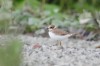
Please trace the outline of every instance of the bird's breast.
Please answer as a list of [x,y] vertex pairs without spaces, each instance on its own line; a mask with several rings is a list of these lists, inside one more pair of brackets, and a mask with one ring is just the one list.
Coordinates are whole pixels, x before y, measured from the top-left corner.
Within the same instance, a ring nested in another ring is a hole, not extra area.
[[65,35],[63,36],[54,34],[56,33],[50,32],[49,32],[49,35],[51,39],[58,40],[62,40],[68,38],[69,35]]

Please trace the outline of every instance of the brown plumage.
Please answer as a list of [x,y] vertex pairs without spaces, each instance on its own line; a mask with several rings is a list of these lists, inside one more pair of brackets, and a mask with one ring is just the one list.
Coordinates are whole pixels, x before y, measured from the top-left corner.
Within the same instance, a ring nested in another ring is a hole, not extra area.
[[57,34],[58,35],[65,35],[69,34],[69,33],[60,29],[54,28],[55,29],[51,30],[52,32]]
[[63,35],[61,36],[66,35],[70,33],[63,30],[57,28],[53,25],[51,25],[48,27],[49,31],[51,31],[56,34],[59,35]]

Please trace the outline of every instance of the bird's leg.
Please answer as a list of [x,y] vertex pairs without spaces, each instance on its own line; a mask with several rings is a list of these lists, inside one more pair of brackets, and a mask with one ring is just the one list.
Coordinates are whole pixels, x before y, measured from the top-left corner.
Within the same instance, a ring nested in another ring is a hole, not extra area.
[[60,48],[63,49],[62,42],[58,40],[57,41],[56,45]]
[[57,45],[63,46],[62,45],[61,41],[57,40]]
[[59,43],[61,47],[62,45],[61,41],[60,40]]

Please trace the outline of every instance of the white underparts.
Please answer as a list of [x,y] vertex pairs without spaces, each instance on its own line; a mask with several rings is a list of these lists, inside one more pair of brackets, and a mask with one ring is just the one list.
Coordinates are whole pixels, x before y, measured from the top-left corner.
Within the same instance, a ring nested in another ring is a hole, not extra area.
[[72,34],[62,35],[64,36],[53,34],[55,33],[49,32],[49,35],[51,39],[58,40],[62,40],[66,39],[71,36],[72,36]]

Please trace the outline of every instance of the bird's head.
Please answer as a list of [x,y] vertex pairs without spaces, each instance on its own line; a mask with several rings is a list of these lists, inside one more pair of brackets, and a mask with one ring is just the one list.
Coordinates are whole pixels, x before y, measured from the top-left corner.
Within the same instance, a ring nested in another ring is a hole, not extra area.
[[48,30],[51,30],[56,28],[55,25],[49,25],[48,28]]

